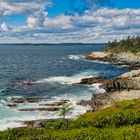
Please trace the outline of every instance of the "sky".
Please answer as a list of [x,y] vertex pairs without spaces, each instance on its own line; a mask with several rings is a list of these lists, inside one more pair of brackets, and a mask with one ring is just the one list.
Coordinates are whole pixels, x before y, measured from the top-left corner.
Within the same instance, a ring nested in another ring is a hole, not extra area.
[[112,40],[117,39],[121,39],[129,36],[140,35],[140,0],[0,0],[0,43],[105,43]]

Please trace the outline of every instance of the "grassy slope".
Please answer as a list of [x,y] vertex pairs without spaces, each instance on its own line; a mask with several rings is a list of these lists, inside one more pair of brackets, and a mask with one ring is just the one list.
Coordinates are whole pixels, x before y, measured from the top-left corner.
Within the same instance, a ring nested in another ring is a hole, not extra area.
[[20,128],[10,129],[3,132],[0,132],[0,140],[47,140],[45,139],[54,140],[77,140],[75,139],[82,140],[125,140],[123,139],[132,140],[139,140],[140,138],[140,99],[136,99],[138,100],[124,101],[117,103],[110,107],[106,109],[90,113],[87,113],[83,115],[77,119],[73,121],[68,121],[66,122],[62,120],[57,120],[53,122],[47,122],[43,124],[44,127],[40,129],[34,128]]
[[119,41],[115,40],[111,42],[110,41],[105,49],[105,51],[115,53],[124,52],[128,52],[132,53],[136,55],[139,55],[140,57],[140,36],[136,36],[138,37],[129,37],[125,39],[123,39]]
[[115,47],[105,50],[106,52],[115,53],[125,52],[132,53],[135,55],[140,56],[140,46],[138,47],[129,48],[125,48],[121,47],[123,48],[119,47]]

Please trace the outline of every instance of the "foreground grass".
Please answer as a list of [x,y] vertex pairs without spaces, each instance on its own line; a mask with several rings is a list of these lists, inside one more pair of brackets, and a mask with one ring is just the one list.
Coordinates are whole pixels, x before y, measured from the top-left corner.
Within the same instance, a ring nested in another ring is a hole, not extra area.
[[123,139],[130,140],[139,140],[140,138],[140,125],[135,125],[137,126],[132,126],[116,128],[107,128],[101,129],[92,127],[75,129],[70,130],[66,130],[56,129],[52,130],[44,128],[45,129],[33,129],[29,128],[27,129],[23,128],[8,130],[2,133],[1,134],[0,139],[3,140],[125,140]]
[[140,99],[135,100],[125,101],[124,101],[117,103],[110,107],[106,109],[94,112],[88,113],[85,114],[78,118],[78,119],[71,121],[58,120],[46,122],[42,124],[43,128],[21,128],[9,129],[0,133],[0,140],[133,140],[139,140],[140,138]]

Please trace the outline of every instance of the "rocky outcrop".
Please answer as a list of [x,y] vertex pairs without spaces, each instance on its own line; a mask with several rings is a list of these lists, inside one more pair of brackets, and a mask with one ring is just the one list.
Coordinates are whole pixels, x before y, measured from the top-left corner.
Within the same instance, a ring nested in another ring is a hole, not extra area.
[[104,108],[105,105],[109,105],[113,103],[113,100],[111,100],[109,94],[111,93],[106,93],[102,94],[99,94],[93,95],[92,99],[87,101],[88,100],[81,100],[78,104],[77,102],[78,105],[87,106],[87,105],[91,106],[92,110],[90,111],[94,111]]
[[140,97],[140,57],[128,52],[124,53],[116,53],[98,52],[93,52],[87,55],[86,55],[84,59],[91,60],[98,60],[106,62],[109,62],[116,65],[124,66],[124,67],[136,69],[129,72],[123,74],[117,77],[112,79],[108,79],[101,77],[94,77],[81,79],[80,85],[81,84],[90,84],[101,83],[101,87],[107,91],[105,93],[93,95],[93,97],[92,99],[87,101],[86,100],[82,100],[77,104],[86,106],[89,105],[92,107],[92,111],[93,111],[104,108],[111,105],[112,104],[117,101],[125,100],[130,99],[135,99]]
[[81,84],[90,84],[88,85],[92,84],[99,83],[104,83],[107,79],[106,78],[98,77],[90,77],[92,78],[87,78],[81,79],[80,85]]
[[102,60],[110,55],[110,53],[102,52],[93,52],[89,54],[84,57],[84,59],[91,60]]
[[119,76],[119,78],[127,78],[132,79],[130,78],[138,77],[136,78],[140,77],[140,69],[136,70],[133,70],[129,72],[127,72]]
[[114,79],[108,80],[104,82],[103,81],[102,87],[108,92],[116,91],[127,90],[140,90],[140,77],[139,79],[135,79],[131,78],[133,79],[123,78],[116,78]]
[[131,100],[140,98],[140,90],[133,90],[127,91],[126,90],[122,91],[110,92],[102,94],[94,95],[92,99],[88,101],[84,100],[82,100],[77,104],[81,105],[86,106],[88,105],[92,107],[92,110],[90,111],[94,111],[106,108],[110,106],[114,103],[118,102],[119,101],[127,100]]
[[93,52],[89,54],[84,57],[84,59],[91,60],[101,60],[99,61],[109,62],[115,65],[121,65],[125,67],[137,69],[140,68],[140,57],[135,55],[134,54],[125,52],[126,53],[115,53],[99,52]]
[[131,90],[129,89],[138,90],[140,89],[140,77],[130,79],[126,77],[127,78],[116,77],[118,78],[111,79],[107,79],[98,77],[98,78],[96,77],[92,77],[94,78],[86,78],[81,80],[80,84],[92,84],[99,83],[103,84],[100,86],[105,89],[108,92],[118,91],[125,90]]
[[121,75],[115,78],[111,79],[107,79],[98,77],[86,78],[81,80],[80,84],[92,84],[99,83],[103,84],[100,86],[106,90],[106,92],[105,93],[93,95],[92,99],[88,101],[84,100],[82,100],[77,104],[81,105],[86,106],[88,105],[92,107],[92,111],[99,110],[97,109],[102,109],[109,106],[114,103],[118,101],[130,99],[135,99],[140,97],[140,69],[136,70],[134,70]]

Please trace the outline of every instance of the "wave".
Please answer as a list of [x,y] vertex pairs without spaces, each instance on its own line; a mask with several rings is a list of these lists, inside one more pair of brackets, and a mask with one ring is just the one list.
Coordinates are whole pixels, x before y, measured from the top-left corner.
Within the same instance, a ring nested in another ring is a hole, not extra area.
[[4,89],[0,89],[0,93],[6,90]]
[[85,71],[78,74],[74,75],[70,77],[66,76],[59,76],[46,78],[39,80],[38,80],[35,82],[33,83],[46,83],[44,82],[52,83],[67,84],[71,84],[80,83],[81,79],[85,78],[96,77],[100,74],[100,72],[92,70],[88,71]]
[[100,83],[96,83],[96,84],[89,85],[89,89],[93,91],[94,93],[95,94],[99,94],[107,92],[104,90],[106,89],[104,89],[100,87],[102,85]]
[[85,56],[81,55],[69,55],[65,57],[62,58],[64,59],[77,60],[79,60],[83,58]]
[[45,112],[35,111],[34,113],[30,112],[22,112],[18,111],[18,109],[33,108],[33,107],[36,108],[41,107],[40,104],[44,107],[43,104],[50,104],[61,101],[62,100],[69,100],[69,102],[71,105],[73,109],[66,115],[66,118],[71,118],[71,119],[83,114],[84,113],[91,108],[88,106],[84,107],[76,104],[78,100],[79,100],[77,96],[69,94],[64,94],[66,95],[52,97],[51,99],[47,101],[43,100],[39,102],[35,103],[26,103],[26,102],[19,105],[13,109],[8,108],[6,109],[2,108],[7,111],[5,112],[10,111],[10,112],[13,111],[11,114],[15,115],[10,117],[9,116],[7,117],[0,118],[0,130],[4,130],[8,128],[22,127],[26,126],[22,123],[25,121],[39,120],[46,119],[54,119],[61,118],[61,116],[59,116],[59,111],[52,111],[54,112],[46,111]]
[[56,77],[50,77],[46,79],[39,80],[35,83],[46,83],[44,82],[54,83],[67,84],[72,84],[80,82],[80,78],[69,77],[65,76],[60,76]]
[[[73,108],[67,115],[66,117],[69,118],[75,118],[80,115],[81,115],[86,112],[86,111],[91,109],[91,107],[89,106],[83,106],[77,105],[77,101],[78,102],[82,99],[88,100],[91,99],[93,93],[96,94],[100,91],[100,93],[104,91],[101,89],[100,88],[100,84],[95,84],[91,85],[82,85],[80,86],[85,86],[86,88],[78,90],[70,91],[70,92],[55,96],[51,96],[53,97],[47,99],[47,101],[45,98],[35,103],[31,103],[27,102],[21,103],[16,106],[12,108],[8,108],[7,105],[12,103],[12,98],[25,98],[21,96],[10,96],[5,99],[3,99],[0,101],[3,106],[0,106],[0,108],[3,108],[0,112],[3,115],[1,116],[0,117],[0,130],[4,130],[8,128],[20,127],[25,126],[23,123],[23,121],[37,120],[46,119],[56,119],[62,117],[60,116],[59,115],[59,111],[52,111],[54,112],[47,111],[43,112],[39,111],[30,112],[32,111],[27,112],[25,111],[21,112],[18,110],[22,109],[37,108],[51,107],[49,106],[45,106],[42,104],[50,104],[50,105],[56,102],[58,102],[62,100],[69,100],[68,102],[70,103]],[[72,76],[71,77],[65,76],[60,76],[52,77],[41,79],[36,81],[36,83],[44,83],[44,82],[64,84],[71,84],[78,83],[80,82],[82,78],[97,76],[101,73],[100,72],[92,70],[88,70]],[[7,114],[11,113],[10,114],[10,115]]]
[[[102,92],[103,94],[104,90],[100,88],[100,84],[94,84],[92,85],[87,85],[88,89],[89,90],[83,91],[82,90],[80,94],[67,94],[55,96],[52,97],[47,99],[47,101],[45,98],[37,102],[33,103],[26,102],[18,104],[17,106],[13,108],[9,108],[6,106],[8,103],[12,103],[12,98],[23,98],[25,97],[15,96],[10,96],[3,100],[5,106],[1,107],[3,108],[0,113],[4,110],[6,116],[3,116],[3,118],[0,118],[0,130],[4,130],[8,128],[22,127],[26,126],[22,123],[25,121],[39,120],[46,119],[54,119],[61,118],[61,116],[59,116],[59,111],[52,111],[54,112],[47,111],[43,112],[39,111],[31,112],[22,112],[18,111],[19,109],[38,108],[38,107],[41,108],[46,106],[43,105],[47,104],[51,104],[47,106],[46,107],[46,108],[51,106],[50,105],[54,103],[59,102],[63,100],[68,100],[68,101],[71,105],[73,108],[66,116],[66,118],[73,119],[71,118],[75,118],[85,113],[86,113],[86,111],[91,109],[91,107],[89,106],[83,106],[77,105],[77,101],[78,102],[82,99],[89,100],[87,99],[91,99],[93,93],[96,94],[100,91],[101,94]],[[6,115],[10,113],[10,116]]]

